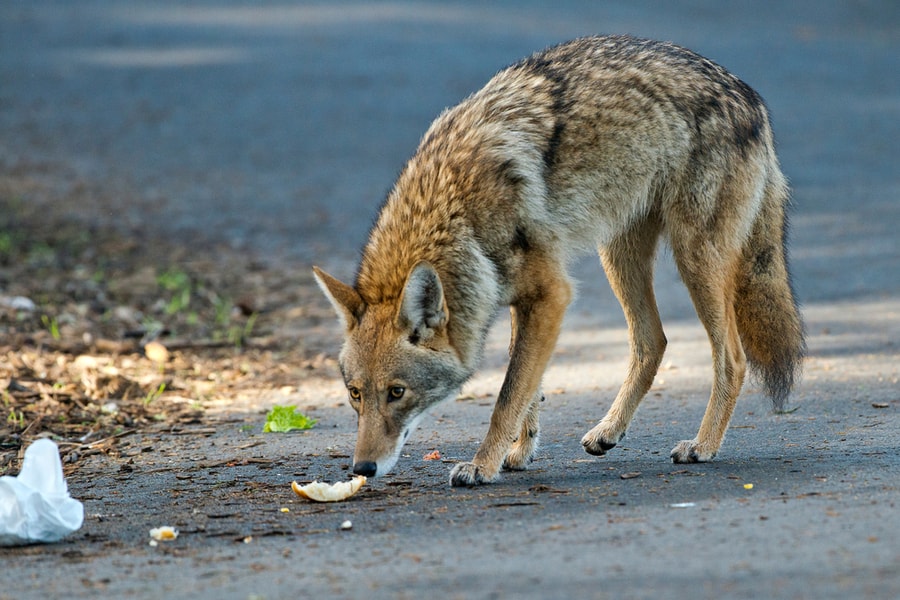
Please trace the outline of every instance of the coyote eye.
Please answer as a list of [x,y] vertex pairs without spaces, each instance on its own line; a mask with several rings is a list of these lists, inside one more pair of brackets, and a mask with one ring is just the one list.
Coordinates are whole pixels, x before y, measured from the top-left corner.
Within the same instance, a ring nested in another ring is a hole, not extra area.
[[388,400],[393,401],[401,399],[405,393],[405,387],[399,386],[392,386],[389,391],[389,396]]
[[360,390],[356,388],[351,386],[352,387],[348,387],[348,389],[349,395],[351,399],[356,401],[360,400],[361,396]]

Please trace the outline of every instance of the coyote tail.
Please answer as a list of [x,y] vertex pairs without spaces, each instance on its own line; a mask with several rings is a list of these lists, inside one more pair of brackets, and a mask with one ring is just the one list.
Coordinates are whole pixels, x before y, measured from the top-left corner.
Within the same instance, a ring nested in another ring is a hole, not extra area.
[[788,268],[785,244],[788,221],[787,210],[789,191],[786,181],[777,169],[765,188],[762,207],[754,223],[750,236],[745,244],[736,282],[735,309],[738,330],[752,373],[760,379],[777,410],[782,410],[795,381],[799,378],[806,349],[804,326],[794,294]]

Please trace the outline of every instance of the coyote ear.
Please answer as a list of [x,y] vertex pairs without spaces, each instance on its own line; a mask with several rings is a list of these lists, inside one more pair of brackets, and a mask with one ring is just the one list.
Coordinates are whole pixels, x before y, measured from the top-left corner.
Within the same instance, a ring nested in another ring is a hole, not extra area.
[[446,324],[448,317],[448,312],[439,275],[435,270],[432,265],[426,262],[420,262],[411,271],[406,282],[401,300],[398,318],[399,325],[407,330],[412,338],[429,337],[438,329]]
[[335,309],[340,320],[347,330],[353,329],[358,323],[363,311],[365,304],[356,290],[352,287],[343,283],[315,266],[313,266],[314,275],[318,284]]

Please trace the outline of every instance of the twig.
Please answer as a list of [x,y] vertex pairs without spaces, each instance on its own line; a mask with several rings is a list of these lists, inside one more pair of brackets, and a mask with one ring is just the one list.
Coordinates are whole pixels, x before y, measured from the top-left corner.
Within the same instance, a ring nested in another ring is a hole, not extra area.
[[219,431],[215,428],[194,428],[196,429],[174,430],[168,432],[173,435],[209,435],[217,433]]
[[113,439],[120,438],[130,434],[135,433],[138,429],[129,429],[96,441],[89,443],[84,446],[88,448],[93,448],[104,443]]

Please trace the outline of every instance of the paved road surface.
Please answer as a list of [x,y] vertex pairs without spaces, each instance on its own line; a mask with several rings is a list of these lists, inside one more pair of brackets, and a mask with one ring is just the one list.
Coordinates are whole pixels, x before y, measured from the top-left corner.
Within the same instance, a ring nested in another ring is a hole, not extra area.
[[[810,357],[790,415],[772,415],[752,385],[744,397],[718,461],[684,469],[666,462],[672,444],[695,433],[709,384],[708,347],[667,256],[661,259],[658,294],[670,344],[664,369],[622,447],[600,461],[582,454],[577,440],[606,409],[624,370],[625,343],[622,317],[594,259],[577,266],[583,285],[546,382],[544,446],[533,469],[478,491],[446,488],[447,464],[423,463],[417,458],[435,446],[449,457],[468,458],[483,432],[490,408],[476,401],[442,407],[412,440],[395,476],[374,483],[369,497],[310,517],[309,533],[298,538],[266,537],[247,547],[219,538],[198,541],[189,554],[153,554],[139,545],[118,555],[79,556],[79,549],[3,557],[4,583],[0,597],[114,596],[234,598],[302,596],[347,597],[789,597],[891,598],[900,595],[899,421],[900,229],[900,5],[894,2],[576,2],[242,3],[233,1],[132,3],[89,1],[6,2],[0,8],[0,172],[68,190],[81,185],[92,198],[75,217],[177,237],[204,235],[304,270],[313,260],[348,278],[372,217],[398,170],[435,114],[481,86],[493,72],[534,50],[585,33],[622,32],[677,41],[727,66],[762,93],[771,108],[782,164],[794,187],[792,266],[808,324]],[[340,478],[346,460],[327,456],[353,447],[353,420],[348,408],[319,408],[322,426],[303,436],[268,442],[262,453],[310,461],[309,474]],[[505,334],[497,328],[483,372],[468,386],[474,394],[495,393],[501,377]],[[139,485],[105,480],[98,474],[88,511],[114,511],[102,485]],[[336,390],[302,389],[298,402],[311,404]],[[292,479],[287,472],[256,474],[276,486]],[[352,533],[334,531],[346,515],[355,520]],[[147,478],[148,495],[166,483]]]

